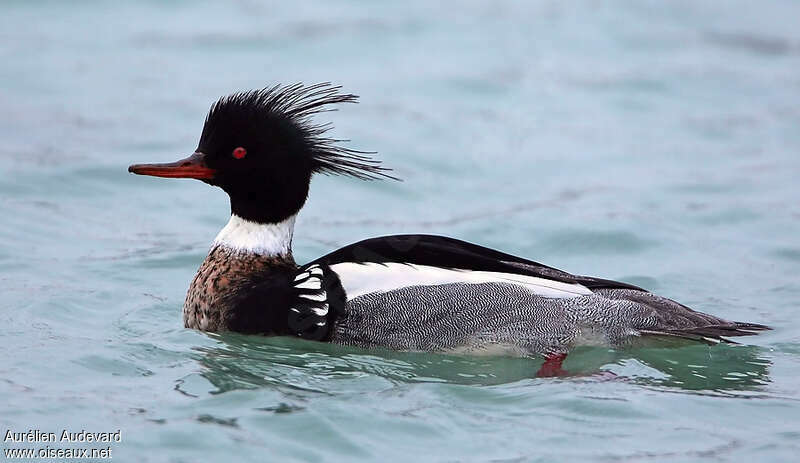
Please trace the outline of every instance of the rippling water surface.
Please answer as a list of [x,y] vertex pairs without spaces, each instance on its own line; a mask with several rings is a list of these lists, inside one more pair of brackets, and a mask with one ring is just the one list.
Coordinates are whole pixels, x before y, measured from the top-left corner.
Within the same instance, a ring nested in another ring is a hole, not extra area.
[[[441,7],[424,1],[378,4],[374,2],[46,2],[9,1],[0,10],[0,431],[122,430],[122,442],[113,445],[114,461],[171,462],[218,461],[459,461],[795,461],[800,447],[800,38],[797,2],[467,2]],[[194,151],[208,104],[229,91],[297,81],[333,81],[362,96],[362,103],[322,116],[336,122],[335,136],[352,139],[351,147],[377,151],[405,182],[366,183],[342,178],[317,177],[295,235],[295,255],[302,263],[349,242],[380,234],[415,232],[445,234],[497,248],[573,272],[625,280],[726,318],[770,324],[775,330],[736,346],[692,346],[578,350],[564,364],[574,377],[535,379],[541,360],[367,351],[293,340],[199,333],[182,328],[180,309],[187,285],[229,212],[224,194],[199,182],[134,177],[125,171],[130,162],[171,161]]]

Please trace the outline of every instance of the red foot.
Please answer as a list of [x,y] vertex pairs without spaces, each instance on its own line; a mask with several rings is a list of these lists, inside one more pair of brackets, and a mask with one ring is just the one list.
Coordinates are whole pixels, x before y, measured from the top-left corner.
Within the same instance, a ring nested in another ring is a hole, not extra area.
[[555,377],[569,375],[566,371],[562,369],[562,362],[567,357],[567,353],[562,353],[558,354],[553,354],[546,356],[543,364],[540,368],[536,375],[538,377]]

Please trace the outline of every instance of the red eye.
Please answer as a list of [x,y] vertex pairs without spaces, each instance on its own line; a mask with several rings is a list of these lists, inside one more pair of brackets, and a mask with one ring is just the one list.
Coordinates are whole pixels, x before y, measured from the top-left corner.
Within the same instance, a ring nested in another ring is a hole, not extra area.
[[232,155],[233,157],[237,159],[241,159],[245,157],[247,153],[246,149],[242,147],[238,147],[233,150]]

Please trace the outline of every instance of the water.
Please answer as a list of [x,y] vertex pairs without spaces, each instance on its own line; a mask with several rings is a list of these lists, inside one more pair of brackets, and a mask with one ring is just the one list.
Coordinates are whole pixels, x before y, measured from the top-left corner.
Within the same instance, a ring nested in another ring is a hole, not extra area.
[[[17,1],[0,5],[0,340],[0,431],[122,431],[122,442],[112,444],[114,461],[165,462],[222,461],[431,461],[794,461],[800,446],[800,107],[800,9],[796,2],[614,2],[461,2],[458,8],[427,3],[313,2],[30,2]],[[232,91],[298,81],[333,81],[362,96],[362,103],[325,116],[354,148],[375,150],[404,182],[367,183],[339,178],[316,177],[295,234],[295,256],[302,262],[369,235],[412,232],[445,234],[518,254],[573,272],[625,280],[726,318],[770,324],[775,330],[738,346],[579,350],[564,365],[574,378],[535,379],[541,360],[366,351],[294,340],[207,334],[182,329],[180,309],[186,289],[212,238],[228,219],[225,196],[200,182],[135,177],[125,172],[128,163],[177,160],[194,150],[205,113],[214,98]]]

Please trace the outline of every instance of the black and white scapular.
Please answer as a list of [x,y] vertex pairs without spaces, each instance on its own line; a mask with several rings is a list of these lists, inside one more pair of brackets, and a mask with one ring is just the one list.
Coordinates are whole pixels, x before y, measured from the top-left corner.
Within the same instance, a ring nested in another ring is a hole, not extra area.
[[216,239],[190,286],[183,308],[184,326],[210,332],[228,331],[264,335],[286,335],[339,344],[406,350],[505,354],[562,359],[572,347],[583,344],[624,345],[636,339],[673,337],[708,343],[729,342],[725,337],[750,335],[768,328],[760,324],[733,322],[697,311],[633,285],[597,278],[573,275],[539,263],[455,239],[429,235],[401,235],[372,238],[344,247],[304,265],[295,263],[291,247],[295,218],[307,199],[311,177],[314,173],[339,174],[367,180],[394,177],[367,153],[342,147],[340,141],[324,136],[329,125],[316,125],[311,117],[337,104],[355,102],[357,97],[327,83],[307,86],[297,84],[236,93],[214,102],[207,116],[197,149],[190,157],[173,163],[131,165],[129,171],[137,174],[173,178],[195,178],[221,188],[230,196],[231,218]]

